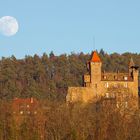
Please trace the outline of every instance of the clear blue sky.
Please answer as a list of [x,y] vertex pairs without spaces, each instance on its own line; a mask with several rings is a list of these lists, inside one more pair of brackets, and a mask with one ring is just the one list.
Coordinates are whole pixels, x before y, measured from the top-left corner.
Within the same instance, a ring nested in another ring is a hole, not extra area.
[[48,55],[51,50],[58,55],[64,53],[79,52],[83,51],[85,53],[90,52],[95,49],[99,50],[102,48],[106,51],[110,53],[115,52],[122,53],[127,51],[132,52],[140,52],[140,0],[1,0],[0,5],[0,17],[9,15],[15,17],[18,21],[20,25],[20,30],[16,35],[11,37],[7,37],[0,35],[0,57],[3,56],[7,57],[8,56],[14,55],[18,58],[22,58],[26,55],[32,55],[36,53],[40,55],[45,51]]

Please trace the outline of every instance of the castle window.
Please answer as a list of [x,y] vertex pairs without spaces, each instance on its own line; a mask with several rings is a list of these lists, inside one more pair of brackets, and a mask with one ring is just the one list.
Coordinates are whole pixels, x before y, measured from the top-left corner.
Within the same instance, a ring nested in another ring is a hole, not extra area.
[[116,107],[119,108],[119,103],[117,101]]
[[117,80],[117,76],[115,74],[114,79]]
[[34,114],[37,114],[37,111],[34,111]]
[[105,93],[105,97],[108,98],[109,98],[109,93]]
[[128,102],[125,102],[125,108],[128,108]]
[[124,83],[124,87],[127,88],[128,87],[128,83]]
[[105,79],[107,79],[107,76],[102,77]]
[[109,86],[108,81],[105,85],[106,88],[110,87]]
[[97,84],[95,84],[95,88],[97,88]]
[[21,116],[23,113],[23,111],[20,111]]
[[128,77],[126,76],[124,76],[124,80],[128,80]]

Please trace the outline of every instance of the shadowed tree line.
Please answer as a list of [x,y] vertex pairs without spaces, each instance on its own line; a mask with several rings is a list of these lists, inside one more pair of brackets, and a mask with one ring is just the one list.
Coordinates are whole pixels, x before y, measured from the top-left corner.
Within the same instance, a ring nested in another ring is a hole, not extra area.
[[[69,106],[64,103],[60,102],[41,101],[42,107],[39,108],[40,112],[35,115],[13,115],[13,109],[9,110],[11,103],[4,100],[0,101],[0,140],[21,140],[25,139],[28,140],[140,140],[140,110],[131,110],[131,108],[127,108],[121,112],[122,108],[116,108],[115,104],[109,100],[100,99],[98,102],[94,102],[89,104],[83,104],[79,103],[71,104]],[[133,99],[132,102],[133,105]]]
[[[45,98],[49,100],[65,100],[65,98],[67,91],[68,86],[82,86],[82,76],[87,72],[86,63],[90,58],[90,54],[78,53],[79,54],[73,53],[69,55],[63,54],[59,56],[55,56],[55,55],[52,51],[49,55],[49,57],[45,52],[42,56],[38,56],[36,53],[34,56],[27,56],[26,55],[24,59],[17,59],[13,56],[6,58],[3,57],[0,61],[0,99],[12,99],[15,97],[19,97],[23,98],[30,97],[34,97],[39,99],[43,99]],[[119,54],[117,53],[110,54],[106,53],[102,48],[99,52],[99,54],[103,62],[103,69],[106,71],[127,71],[127,69],[128,63],[131,57],[133,58],[137,65],[140,65],[140,54],[128,53]]]

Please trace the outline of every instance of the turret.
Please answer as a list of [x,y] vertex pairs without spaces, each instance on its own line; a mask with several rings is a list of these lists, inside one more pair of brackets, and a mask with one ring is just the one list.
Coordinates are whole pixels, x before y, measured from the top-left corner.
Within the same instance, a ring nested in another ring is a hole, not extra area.
[[[130,59],[129,68],[129,76],[132,76],[136,81],[138,78],[138,72],[139,74],[138,69],[139,67],[135,65],[135,64],[132,58]],[[136,80],[136,78],[137,78],[137,79]]]
[[138,94],[138,79],[139,73],[138,69],[139,67],[135,65],[135,64],[132,58],[130,59],[129,68],[129,76],[132,77],[134,84],[133,86],[134,90],[133,88],[133,93],[137,98]]
[[131,58],[129,64],[128,69],[129,67],[129,76],[133,77],[133,73],[135,64],[133,60],[133,58]]
[[89,62],[90,69],[91,81],[91,86],[96,87],[97,87],[97,85],[101,80],[101,68],[102,64],[101,60],[96,51],[95,51],[93,52],[92,53],[91,58]]

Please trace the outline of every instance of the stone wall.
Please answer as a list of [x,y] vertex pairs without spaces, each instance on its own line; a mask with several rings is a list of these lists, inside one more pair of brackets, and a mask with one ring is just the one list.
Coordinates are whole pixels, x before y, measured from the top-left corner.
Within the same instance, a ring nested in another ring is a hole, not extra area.
[[[136,97],[138,98],[138,85],[137,81],[130,81],[132,82],[128,81],[129,82],[123,81],[101,81],[96,85],[98,86],[86,87],[69,87],[68,89],[68,93],[66,97],[66,101],[69,102],[89,102],[95,100],[96,100],[97,97],[102,97],[106,95],[106,91],[107,92],[109,87],[114,87],[120,85],[125,88],[128,88],[130,90],[130,94],[132,94]],[[107,85],[108,83],[108,87]]]
[[86,87],[69,87],[68,89],[68,93],[66,99],[67,102],[88,102],[93,101],[96,97],[96,95],[94,91],[95,91],[94,88]]
[[138,97],[138,82],[136,81],[126,81],[128,82],[124,81],[101,81],[100,85],[99,86],[99,91],[97,91],[101,94],[99,95],[103,95],[107,90],[107,84],[108,82],[108,87],[112,87],[110,86],[114,87],[118,87],[116,86],[120,85],[125,88],[129,88],[131,94],[132,94],[137,97]]

